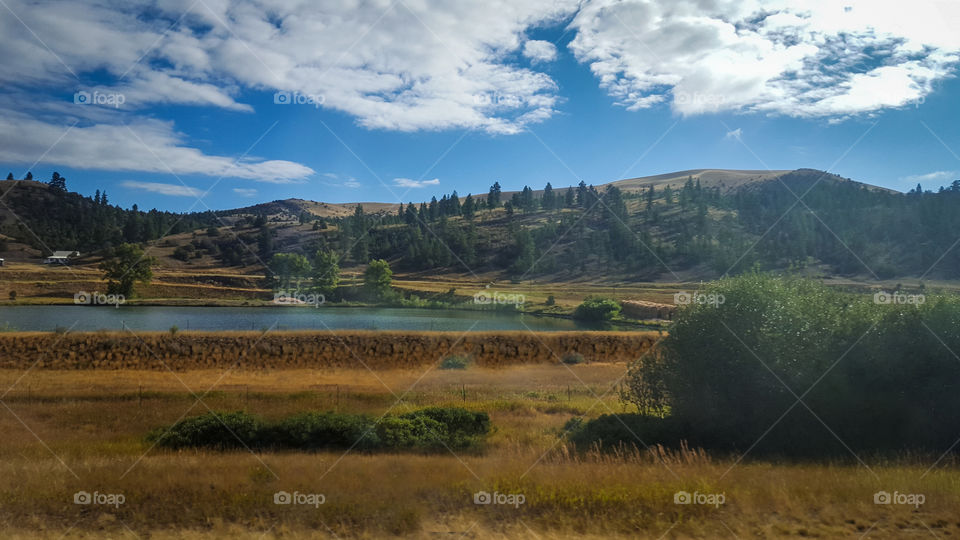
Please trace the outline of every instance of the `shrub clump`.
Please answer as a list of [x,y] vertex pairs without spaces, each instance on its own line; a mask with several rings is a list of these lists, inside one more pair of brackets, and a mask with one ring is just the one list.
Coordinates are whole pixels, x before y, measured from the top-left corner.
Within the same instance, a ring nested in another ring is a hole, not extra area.
[[344,414],[329,412],[305,412],[283,420],[272,427],[268,439],[272,444],[282,448],[291,448],[309,450],[352,448],[361,450],[379,448],[381,444],[374,419],[366,415]]
[[561,362],[567,365],[574,365],[581,364],[585,362],[584,356],[582,354],[575,352],[569,352],[565,353],[561,359]]
[[599,297],[589,297],[576,308],[573,314],[574,319],[591,322],[601,322],[611,320],[619,315],[622,309],[620,304],[611,298]]
[[462,370],[467,368],[470,363],[470,358],[465,356],[457,355],[452,355],[444,358],[439,367],[445,370]]
[[568,432],[568,438],[578,449],[585,450],[595,446],[604,449],[615,449],[623,446],[643,448],[659,444],[669,447],[679,447],[681,442],[688,439],[689,434],[687,430],[681,429],[676,420],[671,418],[662,418],[641,414],[606,414],[586,422],[578,418],[572,419],[565,427]]
[[251,448],[261,446],[265,428],[263,421],[257,417],[241,411],[216,413],[212,412],[199,416],[183,419],[167,429],[159,429],[150,433],[147,438],[148,442],[153,443],[160,447],[173,448],[204,448],[218,450],[226,450],[246,447]]
[[[929,295],[909,303],[842,291],[813,281],[755,273],[714,282],[701,291],[706,297],[723,298],[724,302],[692,303],[680,310],[657,350],[631,365],[623,396],[650,418],[635,426],[652,434],[648,444],[680,439],[709,448],[739,450],[751,448],[751,454],[809,457],[845,456],[853,452],[942,451],[953,444],[960,429],[960,416],[944,412],[960,410],[960,392],[942,381],[960,381],[960,364],[949,350],[960,350],[960,298],[952,295]],[[600,421],[583,434],[604,441],[628,438],[608,434],[624,427],[621,422]],[[664,432],[658,425],[673,426]]]
[[457,408],[433,407],[400,415],[386,416],[378,420],[367,415],[327,412],[305,412],[271,423],[245,412],[211,413],[182,420],[167,429],[154,430],[147,437],[147,441],[160,447],[173,449],[196,448],[227,450],[240,448],[309,450],[340,449],[371,450],[465,448],[480,444],[491,429],[487,413]]

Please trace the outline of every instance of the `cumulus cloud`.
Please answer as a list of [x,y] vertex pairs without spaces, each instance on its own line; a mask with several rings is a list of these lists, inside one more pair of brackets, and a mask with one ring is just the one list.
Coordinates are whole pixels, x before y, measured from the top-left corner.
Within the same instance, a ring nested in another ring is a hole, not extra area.
[[429,185],[437,185],[441,182],[437,178],[428,180],[423,180],[419,181],[406,178],[395,178],[394,183],[396,186],[410,188],[420,188],[425,187]]
[[[98,71],[111,77],[97,89],[125,94],[127,109],[159,103],[208,105],[249,112],[252,107],[234,100],[243,88],[318,97],[315,103],[353,115],[361,125],[371,128],[407,131],[426,129],[466,128],[511,134],[554,113],[556,84],[549,76],[508,61],[513,52],[529,50],[540,60],[550,53],[545,42],[530,42],[522,49],[526,29],[570,16],[577,7],[577,0],[484,0],[401,2],[292,2],[266,1],[210,2],[127,0],[59,0],[37,5],[27,0],[8,0],[7,6],[25,22],[9,17],[0,18],[0,56],[9,59],[0,79],[11,84],[40,81],[70,83],[74,76]],[[508,106],[482,99],[491,94],[517,96]],[[45,38],[41,44],[32,34]]]
[[795,116],[840,118],[918,102],[933,90],[934,83],[948,77],[960,57],[960,33],[955,32],[954,21],[960,20],[960,3],[937,0],[912,1],[907,15],[903,3],[889,0],[851,0],[841,3],[824,0],[722,0],[710,3],[697,0],[595,0],[584,4],[569,26],[577,33],[569,46],[578,60],[588,64],[600,83],[620,104],[635,110],[666,102],[679,114],[690,115],[722,111],[751,111]]
[[183,196],[199,198],[204,194],[203,190],[186,186],[181,184],[173,184],[133,181],[123,181],[121,186],[131,189],[140,190],[162,195],[175,196]]
[[523,51],[523,55],[534,62],[549,62],[555,60],[557,56],[557,51],[555,45],[551,42],[539,40],[529,40],[524,44]]

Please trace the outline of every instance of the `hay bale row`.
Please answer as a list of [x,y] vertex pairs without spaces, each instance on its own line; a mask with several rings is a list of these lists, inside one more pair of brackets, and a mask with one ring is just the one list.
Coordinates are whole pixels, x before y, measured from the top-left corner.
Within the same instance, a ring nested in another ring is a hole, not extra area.
[[179,370],[236,367],[244,369],[343,368],[368,367],[372,369],[417,368],[438,363],[450,355],[467,355],[480,367],[500,367],[522,364],[557,363],[566,353],[577,352],[589,361],[624,362],[638,358],[659,338],[658,334],[645,332],[480,332],[464,334],[453,332],[376,332],[372,331],[332,332],[299,331],[295,332],[186,332],[175,334],[155,332],[133,334],[103,332],[59,334],[49,333],[16,333],[0,334],[0,369],[25,369],[35,365],[39,369],[118,369]]

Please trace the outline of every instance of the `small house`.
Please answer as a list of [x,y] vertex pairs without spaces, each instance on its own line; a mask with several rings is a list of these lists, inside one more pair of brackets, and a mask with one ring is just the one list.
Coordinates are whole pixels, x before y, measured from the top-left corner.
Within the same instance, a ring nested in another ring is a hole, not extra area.
[[53,254],[43,259],[43,264],[52,264],[56,263],[61,264],[69,264],[71,258],[79,257],[79,252],[75,251],[54,251]]

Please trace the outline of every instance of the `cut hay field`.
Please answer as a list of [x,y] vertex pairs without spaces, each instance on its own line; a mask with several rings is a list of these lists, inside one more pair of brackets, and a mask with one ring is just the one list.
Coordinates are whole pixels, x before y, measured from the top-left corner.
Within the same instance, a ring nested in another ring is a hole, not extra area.
[[[580,365],[542,364],[460,370],[347,368],[254,370],[0,370],[0,529],[4,538],[519,538],[523,539],[616,538],[944,537],[959,534],[960,474],[952,462],[927,472],[928,456],[855,464],[776,463],[696,452],[634,451],[615,454],[575,453],[562,439],[564,423],[576,416],[591,416],[624,410],[615,392],[626,364],[594,362]],[[375,415],[404,412],[431,405],[458,406],[489,413],[494,429],[483,447],[467,451],[426,453],[188,451],[174,452],[151,447],[143,438],[149,430],[213,410],[245,410],[271,420],[305,410],[334,410]],[[922,506],[873,504],[879,490],[926,496]],[[323,505],[275,505],[274,493],[323,494]],[[722,505],[674,504],[678,492],[724,495]],[[123,495],[122,505],[74,504],[74,494],[83,491],[103,497]],[[477,492],[524,496],[522,504],[474,504]]]

